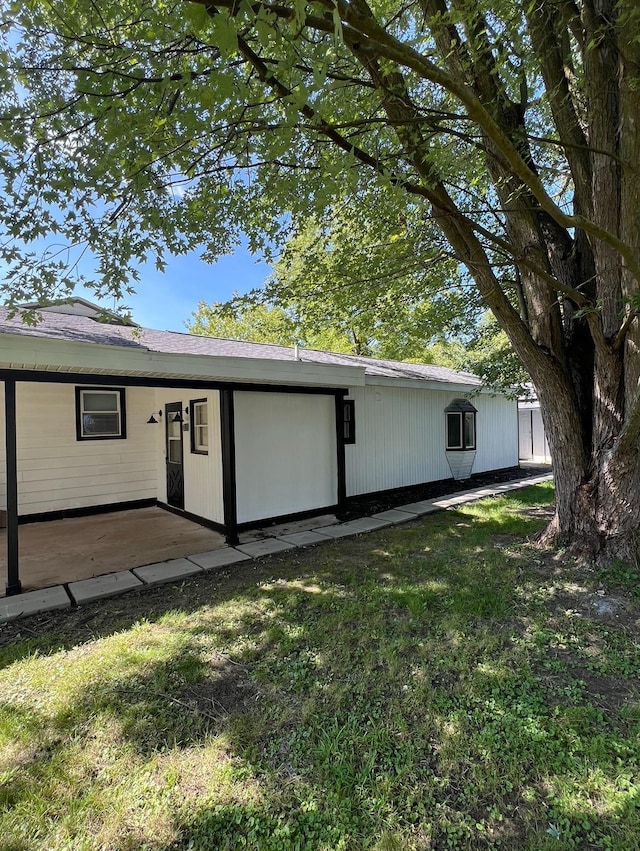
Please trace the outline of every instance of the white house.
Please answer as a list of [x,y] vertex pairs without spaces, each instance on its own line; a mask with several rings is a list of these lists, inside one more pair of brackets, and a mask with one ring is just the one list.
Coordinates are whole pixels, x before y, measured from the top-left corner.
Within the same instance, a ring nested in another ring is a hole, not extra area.
[[4,398],[0,403],[5,429],[0,498],[7,520],[9,580],[6,593],[19,592],[17,536],[19,522],[157,504],[220,531],[234,544],[240,530],[276,519],[344,509],[352,497],[518,465],[518,415],[516,402],[485,390],[475,376],[439,367],[137,328],[79,298],[69,305],[41,309],[41,321],[33,327],[0,311],[0,376]]

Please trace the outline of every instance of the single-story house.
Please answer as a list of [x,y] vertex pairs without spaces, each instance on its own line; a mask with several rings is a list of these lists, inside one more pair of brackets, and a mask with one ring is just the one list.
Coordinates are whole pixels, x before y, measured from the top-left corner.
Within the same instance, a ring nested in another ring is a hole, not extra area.
[[156,504],[218,530],[235,544],[240,530],[274,520],[344,510],[349,498],[518,465],[518,415],[516,402],[484,389],[476,376],[436,366],[398,362],[276,345],[259,344],[140,328],[79,298],[69,304],[42,308],[36,326],[0,311],[0,410],[6,436],[0,462],[0,507],[6,511],[8,571],[7,593],[18,593],[18,523]]

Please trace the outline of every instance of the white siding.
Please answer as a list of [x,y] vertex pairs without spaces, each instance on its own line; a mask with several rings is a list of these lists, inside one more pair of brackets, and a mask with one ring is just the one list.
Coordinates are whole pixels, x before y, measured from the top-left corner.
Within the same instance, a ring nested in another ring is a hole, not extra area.
[[[183,462],[185,511],[219,523],[224,523],[223,506],[219,395],[218,391],[203,391],[179,389],[175,390],[156,390],[154,407],[159,424],[154,426],[148,425],[147,429],[154,429],[157,465],[158,499],[166,503],[166,477],[165,404],[180,402],[183,410],[189,407],[190,400],[207,399],[208,403],[209,438],[209,451],[207,455],[191,453],[190,433],[192,423],[188,422],[188,430],[183,431]],[[162,419],[157,414],[158,410],[162,410]]]
[[478,473],[518,465],[518,417],[517,402],[501,396],[493,396],[489,394],[479,394],[470,400],[477,409],[477,454],[472,473]]
[[546,438],[540,410],[539,407],[527,407],[519,410],[519,453],[520,459],[525,460],[550,463],[550,452]]
[[234,395],[238,519],[240,523],[334,505],[337,499],[337,468],[335,426],[335,405],[333,396],[299,394],[246,392],[236,391]]
[[[75,397],[74,385],[18,382],[16,396],[19,513],[23,515],[63,509],[83,507],[156,497],[156,468],[155,447],[150,437],[146,422],[153,407],[153,390],[126,388],[126,439],[77,441],[76,436]],[[4,386],[0,416],[2,421],[1,478],[1,507],[6,508],[4,428]]]
[[[355,400],[356,444],[345,446],[346,460],[347,496],[409,486],[452,477],[445,453],[445,408],[456,396],[455,392],[385,387],[370,385],[364,388],[353,388],[349,396]],[[472,401],[477,410],[477,452],[472,473],[518,465],[517,410],[515,402],[483,394],[473,397]]]

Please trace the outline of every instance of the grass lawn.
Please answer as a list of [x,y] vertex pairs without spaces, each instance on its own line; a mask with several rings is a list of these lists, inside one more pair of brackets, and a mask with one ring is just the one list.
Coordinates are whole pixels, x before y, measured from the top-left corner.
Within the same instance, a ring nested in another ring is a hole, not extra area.
[[517,849],[521,851],[558,851],[562,848],[640,850],[640,603],[637,572],[623,566],[604,574],[575,565],[568,557],[540,552],[527,542],[544,524],[554,491],[543,485],[387,530],[238,566],[227,572],[0,627],[0,849],[81,849],[172,849],[288,851],[292,849]]

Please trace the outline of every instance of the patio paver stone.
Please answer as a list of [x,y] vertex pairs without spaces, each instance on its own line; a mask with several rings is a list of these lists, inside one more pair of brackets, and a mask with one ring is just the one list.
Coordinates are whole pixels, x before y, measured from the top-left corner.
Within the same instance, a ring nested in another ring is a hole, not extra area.
[[409,512],[418,516],[424,515],[429,513],[433,513],[440,510],[438,506],[434,505],[433,500],[426,500],[398,506],[397,510]]
[[262,539],[264,540],[255,541],[237,545],[237,549],[254,558],[258,558],[267,555],[278,553],[293,548],[293,545],[282,540],[278,540],[274,538]]
[[63,586],[57,585],[48,588],[26,592],[15,596],[0,598],[0,623],[12,620],[19,617],[36,614],[52,610],[71,608],[71,601]]
[[205,570],[212,570],[225,567],[243,561],[249,560],[252,557],[232,547],[227,546],[223,548],[211,551],[188,556],[188,560],[193,562]]
[[391,524],[387,521],[374,519],[370,517],[359,518],[340,524],[334,526],[322,527],[321,535],[322,534],[332,538],[340,538],[384,528]]
[[327,543],[328,537],[322,533],[321,529],[319,532],[308,530],[310,531],[302,531],[278,536],[278,540],[284,541],[294,546],[307,546],[323,542]]
[[198,573],[203,572],[201,567],[185,558],[181,558],[139,567],[132,570],[133,573],[146,584],[151,585],[169,582]]
[[142,586],[143,582],[129,571],[123,571],[69,583],[68,590],[76,604],[86,603],[106,597],[112,596]]
[[390,509],[373,514],[372,518],[390,522],[393,525],[417,519],[419,515],[417,513],[408,511],[403,509]]

